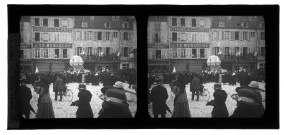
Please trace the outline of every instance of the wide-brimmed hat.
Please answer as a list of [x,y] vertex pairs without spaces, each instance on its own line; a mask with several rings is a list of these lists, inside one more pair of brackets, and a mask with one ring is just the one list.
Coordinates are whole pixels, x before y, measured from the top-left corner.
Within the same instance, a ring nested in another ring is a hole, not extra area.
[[125,93],[125,92],[115,89],[108,89],[105,94],[105,101],[110,104],[116,106],[125,107],[123,106],[128,106],[128,105],[125,100],[126,98],[127,100]]
[[254,81],[251,81],[249,85],[247,86],[254,88],[259,88],[259,86],[258,82]]
[[120,81],[117,81],[113,86],[113,87],[120,88],[124,88],[124,84]]
[[214,89],[221,90],[222,89],[221,84],[216,83],[215,85],[214,83]]
[[243,88],[238,91],[238,95],[237,102],[238,102],[245,105],[252,106],[257,106],[258,104],[257,105],[255,98],[256,100],[256,95],[254,91],[251,90],[246,88]]
[[79,84],[79,88],[77,89],[86,89],[86,85],[82,84]]

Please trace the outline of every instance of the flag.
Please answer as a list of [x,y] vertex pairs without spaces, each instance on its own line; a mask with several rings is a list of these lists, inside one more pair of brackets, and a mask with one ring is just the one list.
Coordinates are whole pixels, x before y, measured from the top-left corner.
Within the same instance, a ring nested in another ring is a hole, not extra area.
[[257,56],[257,52],[256,53],[255,51],[254,56]]
[[174,66],[173,73],[176,73],[176,70]]
[[36,68],[35,73],[39,73],[39,71],[37,67]]
[[221,43],[219,42],[218,42],[218,46],[219,48]]
[[120,52],[118,52],[117,54],[118,58],[120,56]]

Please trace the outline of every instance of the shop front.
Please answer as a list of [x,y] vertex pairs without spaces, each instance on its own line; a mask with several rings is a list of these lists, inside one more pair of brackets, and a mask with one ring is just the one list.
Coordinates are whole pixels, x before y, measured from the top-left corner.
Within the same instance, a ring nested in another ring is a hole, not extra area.
[[40,73],[41,72],[50,72],[48,71],[57,72],[62,72],[67,69],[68,66],[69,68],[69,60],[67,59],[60,59],[56,60],[52,59],[45,59],[43,60],[34,60],[33,64],[34,66],[34,71],[35,71],[37,67]]
[[154,60],[149,60],[148,63],[148,72],[157,71],[164,71],[168,72],[170,71],[169,69],[170,65],[169,64],[169,60],[160,60],[162,61]]
[[206,59],[174,59],[173,61],[172,59],[170,63],[171,67],[171,72],[175,66],[176,71],[179,72],[189,71],[194,72],[201,72],[201,71],[205,66],[206,68]]
[[32,68],[33,70],[32,65],[32,60],[20,60],[20,70],[26,72],[30,72],[30,73],[33,71]]

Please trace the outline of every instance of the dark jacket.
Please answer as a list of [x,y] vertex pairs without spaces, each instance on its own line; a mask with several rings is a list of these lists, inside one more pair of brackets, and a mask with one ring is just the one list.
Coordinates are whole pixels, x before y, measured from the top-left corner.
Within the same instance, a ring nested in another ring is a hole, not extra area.
[[212,114],[212,118],[225,118],[229,117],[229,114],[225,103],[227,98],[227,93],[223,90],[216,90],[213,95],[214,99],[214,100],[209,102],[208,105],[213,105],[214,108],[213,109],[211,113]]
[[254,106],[240,105],[242,103],[237,103],[237,108],[234,110],[233,114],[229,117],[232,118],[255,118],[259,117],[257,113],[257,108]]
[[167,104],[166,106],[166,100],[168,99],[168,95],[167,90],[166,88],[160,85],[158,85],[154,87],[151,92],[150,97],[151,102],[152,100],[153,106],[153,114],[166,114],[166,108]]
[[79,99],[78,108],[76,114],[76,118],[93,118],[93,113],[91,108],[90,103],[92,96],[93,95],[89,92],[91,91],[85,90],[81,91],[78,94]]
[[200,89],[200,80],[198,78],[194,78],[192,81],[192,83],[190,85],[190,90],[191,92],[196,91]]
[[21,114],[30,114],[31,107],[30,102],[30,101],[32,98],[32,96],[30,88],[29,88],[25,85],[24,85],[20,87],[21,93]]
[[104,101],[102,104],[102,108],[99,112],[99,114],[98,118],[133,118],[129,109],[128,106],[116,106],[109,104],[108,103]]

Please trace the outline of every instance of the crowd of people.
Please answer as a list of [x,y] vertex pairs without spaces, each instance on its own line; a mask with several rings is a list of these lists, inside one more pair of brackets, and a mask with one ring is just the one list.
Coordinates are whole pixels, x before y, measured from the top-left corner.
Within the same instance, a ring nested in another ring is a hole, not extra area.
[[[44,73],[37,73],[33,74],[27,73],[22,74],[20,81],[21,97],[21,113],[24,118],[29,119],[31,111],[36,114],[36,118],[55,118],[53,107],[52,103],[53,103],[52,97],[50,97],[50,90],[51,82],[53,85],[53,92],[55,93],[54,102],[58,100],[58,96],[60,96],[59,102],[61,102],[63,93],[66,91],[66,84],[71,83],[79,83],[79,91],[78,96],[79,100],[72,102],[70,106],[78,106],[76,114],[76,118],[92,118],[94,117],[92,109],[90,105],[91,100],[93,96],[90,91],[86,89],[86,84],[99,85],[99,82],[103,83],[103,87],[101,90],[102,94],[98,97],[103,100],[102,107],[99,113],[99,118],[115,118],[119,117],[124,118],[131,118],[132,115],[128,107],[127,99],[124,88],[124,82],[128,82],[130,88],[132,87],[136,90],[136,71],[133,69],[124,69],[116,73],[111,73],[110,71],[106,70],[94,73],[95,72],[90,72],[86,73],[85,79],[85,83],[82,83],[82,73],[76,72],[65,71],[62,73],[56,73],[52,72]],[[28,84],[32,84],[35,92],[38,94],[38,107],[37,111],[34,110],[30,103],[32,96],[30,88],[25,85]],[[113,113],[118,112],[120,113]]]
[[[160,114],[163,119],[167,111],[171,112],[169,108],[166,103],[169,96],[166,89],[163,85],[163,83],[170,84],[171,93],[172,91],[175,96],[173,104],[174,106],[173,112],[171,118],[180,118],[191,117],[190,109],[188,103],[187,95],[185,89],[186,85],[190,84],[190,92],[192,92],[191,100],[194,100],[195,94],[197,97],[196,101],[200,100],[199,99],[199,94],[203,89],[203,84],[209,82],[215,82],[213,95],[214,99],[206,103],[207,106],[213,106],[213,109],[211,113],[212,118],[229,118],[227,117],[238,118],[253,118],[262,117],[264,113],[264,107],[262,103],[263,99],[260,93],[259,85],[256,77],[251,74],[247,73],[245,69],[233,72],[233,74],[227,73],[215,73],[217,74],[202,71],[201,73],[188,72],[180,73],[176,73],[154,72],[148,75],[148,93],[149,97],[148,104],[152,103],[152,110],[155,118],[158,118]],[[237,87],[235,90],[237,94],[229,95],[237,101],[237,106],[232,115],[230,116],[225,103],[228,95],[225,90],[222,89],[222,84],[236,85],[236,81],[240,83],[240,87]],[[219,74],[226,74],[222,76],[222,82],[219,78]]]

